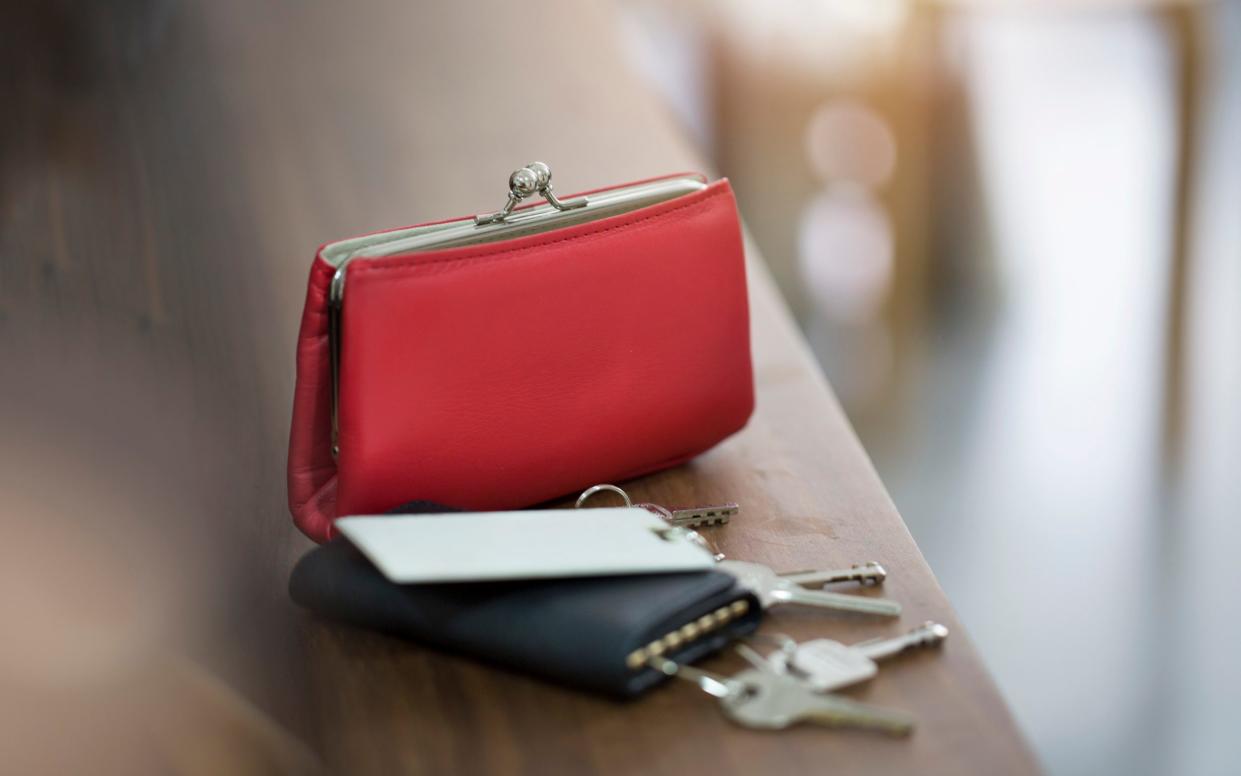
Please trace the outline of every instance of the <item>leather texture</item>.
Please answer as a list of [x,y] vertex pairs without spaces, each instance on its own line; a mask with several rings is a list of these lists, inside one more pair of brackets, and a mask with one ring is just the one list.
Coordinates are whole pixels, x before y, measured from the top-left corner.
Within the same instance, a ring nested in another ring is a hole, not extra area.
[[636,696],[667,678],[651,668],[629,669],[625,660],[631,652],[739,599],[749,601],[747,612],[719,628],[666,654],[681,663],[692,663],[757,629],[763,610],[754,595],[738,586],[732,576],[716,571],[651,575],[489,583],[402,585],[392,583],[341,537],[309,552],[295,566],[288,586],[293,601],[326,617],[382,631],[528,673],[577,688],[623,698]]
[[342,322],[338,459],[330,454],[331,387],[327,303],[334,268],[318,255],[312,267],[299,340],[288,475],[290,508],[299,528],[320,543],[332,536],[331,522],[341,514],[377,514],[412,499],[431,500],[472,510],[519,509],[602,482],[624,480],[689,460],[745,426],[754,402],[743,246],[734,198],[727,180],[718,181],[701,191],[608,219],[485,245],[355,260],[347,266]]

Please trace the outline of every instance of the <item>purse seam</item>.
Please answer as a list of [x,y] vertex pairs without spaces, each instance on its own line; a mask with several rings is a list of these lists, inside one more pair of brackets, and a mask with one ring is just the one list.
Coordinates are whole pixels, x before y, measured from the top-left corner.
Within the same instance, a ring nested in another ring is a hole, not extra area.
[[567,237],[562,237],[519,248],[510,248],[479,252],[468,255],[418,260],[418,256],[411,256],[398,263],[375,266],[351,266],[352,274],[359,275],[365,273],[388,272],[399,270],[412,270],[433,265],[484,259],[513,258],[530,251],[544,249],[550,246],[598,237],[617,230],[631,228],[643,223],[662,219],[711,204],[712,200],[727,193],[726,187],[705,195],[701,200],[677,206],[666,211],[623,223]]

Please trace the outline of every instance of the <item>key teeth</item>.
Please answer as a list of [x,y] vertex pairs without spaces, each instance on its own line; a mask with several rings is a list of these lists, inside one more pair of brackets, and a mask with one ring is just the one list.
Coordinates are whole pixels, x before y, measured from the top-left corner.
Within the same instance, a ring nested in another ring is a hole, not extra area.
[[719,526],[729,523],[732,516],[739,514],[739,509],[736,504],[729,503],[724,505],[674,509],[670,510],[652,505],[642,505],[657,511],[673,524],[683,527],[689,528]]
[[694,518],[686,521],[674,523],[687,528],[708,527],[727,524],[730,518],[726,515],[718,515],[714,516]]
[[913,732],[916,722],[915,718],[910,714],[889,710],[863,703],[841,696],[829,694],[824,698],[830,698],[835,708],[823,719],[830,725],[871,731],[894,736],[908,736]]

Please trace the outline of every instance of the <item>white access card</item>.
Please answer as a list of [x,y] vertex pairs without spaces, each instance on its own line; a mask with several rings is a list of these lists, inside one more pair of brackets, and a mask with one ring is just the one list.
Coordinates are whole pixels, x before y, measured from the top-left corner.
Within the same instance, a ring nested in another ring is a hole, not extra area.
[[566,509],[496,512],[343,517],[333,525],[377,566],[389,580],[399,583],[452,582],[658,573],[709,569],[715,564],[710,551],[644,508],[635,507]]

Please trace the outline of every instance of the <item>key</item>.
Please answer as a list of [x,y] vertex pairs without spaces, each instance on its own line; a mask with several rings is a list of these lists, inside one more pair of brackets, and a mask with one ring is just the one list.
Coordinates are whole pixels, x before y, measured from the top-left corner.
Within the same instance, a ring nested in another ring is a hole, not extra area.
[[733,502],[719,505],[674,509],[670,510],[670,515],[667,519],[672,525],[691,528],[726,524],[730,522],[731,518],[739,514],[739,506]]
[[848,569],[813,571],[789,572],[778,574],[782,578],[803,586],[817,585],[821,586],[843,582],[858,582],[864,585],[880,585],[886,580],[887,572],[882,565],[874,561],[870,561],[864,564],[856,564]]
[[722,710],[731,721],[746,727],[763,730],[782,730],[802,722],[810,722],[831,726],[845,726],[877,730],[895,735],[906,735],[913,729],[913,718],[903,713],[885,710],[836,696],[818,693],[789,675],[757,669],[747,669],[732,677],[726,677],[689,666],[683,666],[662,656],[651,656],[647,664],[667,675],[688,681],[719,700]]
[[735,516],[739,514],[739,506],[735,503],[686,508],[670,509],[650,502],[634,503],[626,491],[617,486],[609,484],[597,484],[583,491],[576,502],[575,507],[579,508],[594,495],[601,492],[613,492],[623,499],[626,506],[636,506],[648,509],[666,520],[669,524],[683,528],[694,528],[726,524]]
[[834,695],[819,693],[792,676],[751,668],[725,680],[730,692],[720,698],[721,707],[731,720],[746,727],[767,730],[782,730],[804,722],[836,727],[848,727],[874,730],[893,735],[908,735],[914,727],[914,718],[904,713],[887,710]]
[[733,560],[721,560],[716,567],[734,576],[740,584],[755,593],[765,609],[788,603],[815,606],[832,609],[890,616],[900,615],[901,608],[897,602],[886,599],[865,597],[818,590],[807,590],[796,583],[778,575],[768,567],[757,563]]
[[642,502],[634,504],[658,515],[671,525],[689,529],[701,527],[709,527],[728,523],[732,516],[739,514],[739,507],[735,504],[730,504],[689,508],[669,509],[660,505],[648,502]]
[[[939,623],[928,622],[922,626],[895,638],[871,640],[852,645],[846,645],[827,639],[817,639],[775,652],[764,659],[774,671],[794,676],[818,692],[829,692],[868,680],[878,672],[877,662],[913,648],[937,646],[948,636],[948,629]],[[753,656],[742,653],[753,664]]]

